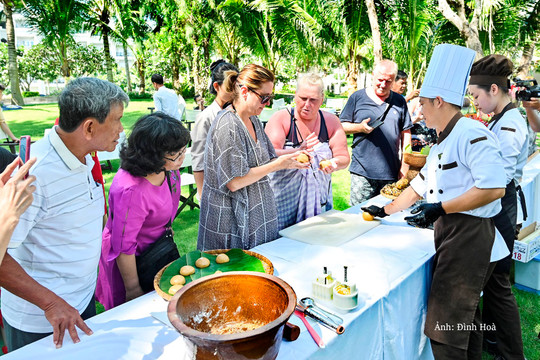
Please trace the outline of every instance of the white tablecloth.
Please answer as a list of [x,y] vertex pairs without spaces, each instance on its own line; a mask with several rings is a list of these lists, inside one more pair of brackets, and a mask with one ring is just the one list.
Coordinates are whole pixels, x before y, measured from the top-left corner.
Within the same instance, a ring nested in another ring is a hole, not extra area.
[[[301,336],[294,342],[283,342],[277,359],[335,359],[338,354],[340,358],[385,359],[432,359],[429,343],[423,332],[431,269],[431,259],[434,253],[432,231],[416,229],[407,226],[402,219],[408,214],[404,212],[385,218],[380,226],[337,248],[314,246],[284,238],[254,248],[273,262],[277,275],[292,285],[300,299],[310,295],[311,280],[326,265],[340,278],[343,265],[349,265],[349,279],[356,282],[360,293],[360,305],[355,310],[348,312],[336,311],[344,318],[345,334],[338,335],[312,321],[327,347],[319,349],[298,319],[294,316],[289,320],[302,328]],[[64,347],[58,350],[53,347],[52,336],[29,345],[4,357],[6,359],[131,359],[185,359],[189,357],[190,347],[168,323],[166,315],[167,303],[153,292],[90,319],[86,323],[95,331],[92,336],[81,335],[81,342],[73,345],[67,333],[64,339]],[[540,168],[540,155],[527,164],[522,183],[530,215],[525,224],[538,220],[540,213],[540,203],[537,199]],[[384,204],[387,200],[379,196],[368,203]],[[357,206],[347,211],[359,213],[361,207]]]
[[[352,359],[361,351],[365,358],[381,359],[383,352],[385,358],[417,358],[411,354],[431,354],[421,330],[424,318],[430,259],[434,252],[431,231],[415,229],[410,227],[382,225],[339,247],[314,246],[284,238],[257,247],[253,250],[267,257],[273,262],[277,275],[293,286],[299,299],[311,295],[311,282],[314,276],[322,270],[323,264],[333,270],[338,279],[342,277],[342,265],[349,265],[349,279],[355,281],[359,290],[359,306],[354,311],[346,312],[332,309],[345,319],[346,332],[342,335],[338,335],[314,322],[313,325],[322,336],[327,348],[319,349],[306,331],[302,331],[300,338],[293,342],[283,342],[278,359],[331,358],[331,354],[349,355]],[[57,350],[53,347],[51,336],[7,355],[6,360],[35,358],[46,359],[136,359],[181,358],[189,355],[189,349],[180,335],[167,324],[166,303],[154,292],[94,317],[86,322],[95,333],[91,336],[81,335],[81,342],[74,345],[66,334],[64,348]],[[294,315],[290,321],[306,329]],[[361,211],[356,207],[348,210],[354,212]],[[403,357],[404,352],[412,355]],[[378,198],[372,201],[386,201]]]
[[[537,195],[540,194],[540,155],[537,155],[525,165],[522,178],[520,185],[523,191],[527,206],[528,218],[523,223],[523,227],[525,227],[536,221],[540,225],[540,202]],[[518,205],[518,210],[521,211],[519,203]]]

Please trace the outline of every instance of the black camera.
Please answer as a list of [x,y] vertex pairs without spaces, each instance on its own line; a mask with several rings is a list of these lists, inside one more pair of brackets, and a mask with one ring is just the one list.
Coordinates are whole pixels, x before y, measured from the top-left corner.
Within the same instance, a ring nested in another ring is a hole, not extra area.
[[517,78],[513,80],[517,87],[521,87],[525,89],[516,92],[516,100],[528,101],[532,98],[540,98],[540,87],[535,79],[527,80],[522,80]]

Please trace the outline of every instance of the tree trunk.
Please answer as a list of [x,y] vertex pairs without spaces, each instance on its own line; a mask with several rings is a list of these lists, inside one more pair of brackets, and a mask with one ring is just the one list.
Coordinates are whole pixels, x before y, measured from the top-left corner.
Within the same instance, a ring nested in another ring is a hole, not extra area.
[[19,78],[17,60],[17,56],[15,40],[15,33],[13,21],[13,2],[8,0],[9,1],[3,0],[4,10],[6,17],[6,28],[8,48],[8,71],[10,79],[10,88],[12,95],[12,102],[20,106],[24,105],[24,101],[19,86]]
[[112,59],[110,53],[110,47],[108,34],[109,32],[108,26],[104,24],[102,24],[102,33],[104,49],[105,61],[106,65],[107,79],[109,82],[114,83],[114,80],[112,68],[113,68]]
[[137,69],[139,77],[139,94],[144,94],[145,92],[145,67],[144,58],[140,57],[136,60],[137,65]]
[[201,47],[198,43],[198,39],[194,37],[193,54],[193,58],[192,63],[194,86],[195,94],[202,94],[206,86],[203,79],[201,75],[202,70],[201,63],[201,53],[200,55]]
[[[209,74],[210,56],[210,45],[209,40],[211,36],[212,32],[213,31],[211,31],[207,38],[203,41],[202,47],[203,49],[203,63],[200,70],[201,71],[201,75],[204,75]],[[203,98],[205,97],[208,90],[207,84],[203,79],[203,83],[201,85],[201,90],[199,93]],[[207,77],[209,76],[204,76]]]
[[517,76],[521,79],[526,78],[529,74],[529,70],[534,52],[536,43],[536,39],[533,41],[529,42],[524,45],[522,54],[519,65],[517,69]]
[[67,55],[67,47],[64,41],[61,41],[59,45],[61,67],[61,69],[62,76],[64,77],[66,86],[70,79],[70,68]]
[[379,63],[382,59],[382,44],[379,24],[376,10],[374,0],[365,0],[367,8],[368,16],[372,33],[373,44],[374,48],[374,56],[375,64]]
[[476,59],[483,57],[483,51],[479,36],[478,25],[479,18],[481,11],[481,1],[475,1],[475,8],[470,23],[467,18],[464,0],[458,0],[457,3],[458,7],[457,12],[452,9],[446,0],[439,0],[438,9],[445,18],[457,28],[464,39],[467,47],[477,52]]
[[127,88],[128,92],[132,92],[132,87],[130,75],[130,71],[128,57],[128,50],[127,43],[125,40],[123,43],[124,58],[125,74],[126,72]]
[[174,59],[172,63],[172,67],[173,83],[173,87],[176,89],[180,90],[180,84],[181,86],[180,77],[180,69],[179,62],[175,60]]
[[358,82],[358,68],[356,60],[352,55],[347,65],[347,81],[349,86],[347,91],[349,96],[354,92],[357,90]]

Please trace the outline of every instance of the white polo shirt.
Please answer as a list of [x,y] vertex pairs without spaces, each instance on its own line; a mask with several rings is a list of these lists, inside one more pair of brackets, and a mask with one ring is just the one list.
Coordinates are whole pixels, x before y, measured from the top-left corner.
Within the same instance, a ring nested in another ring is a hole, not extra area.
[[[100,255],[102,238],[102,218],[104,214],[104,201],[101,185],[94,181],[91,172],[94,163],[89,154],[85,157],[86,164],[82,164],[68,149],[58,135],[55,128],[41,140],[32,145],[31,156],[38,158],[30,173],[36,176],[34,199],[33,203],[21,217],[8,247],[8,252],[23,268],[38,283],[52,291],[80,312],[86,309],[95,291],[98,263]],[[52,328],[41,309],[3,289],[1,294],[2,314],[11,326],[23,331],[38,333],[53,332]]]

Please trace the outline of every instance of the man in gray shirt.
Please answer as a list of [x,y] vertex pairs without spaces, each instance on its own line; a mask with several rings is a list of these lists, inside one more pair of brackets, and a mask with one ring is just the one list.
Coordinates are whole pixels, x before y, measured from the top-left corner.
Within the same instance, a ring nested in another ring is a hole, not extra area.
[[[402,148],[409,144],[411,139],[410,130],[412,125],[405,100],[402,96],[391,91],[397,72],[397,65],[389,60],[383,60],[373,69],[373,83],[372,87],[359,90],[351,95],[339,117],[346,134],[354,134],[351,163],[349,170],[351,174],[351,193],[350,202],[353,206],[361,203],[377,195],[385,184],[393,182],[406,175],[409,167],[400,160],[400,143]],[[388,108],[383,124],[378,127],[374,128],[374,121],[382,116]],[[360,140],[361,136],[366,136],[364,140]]]

